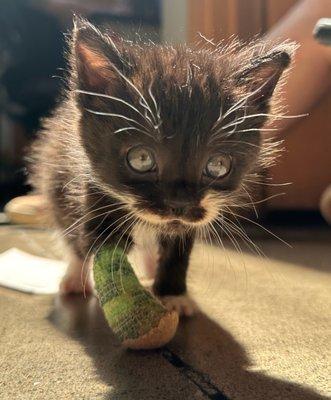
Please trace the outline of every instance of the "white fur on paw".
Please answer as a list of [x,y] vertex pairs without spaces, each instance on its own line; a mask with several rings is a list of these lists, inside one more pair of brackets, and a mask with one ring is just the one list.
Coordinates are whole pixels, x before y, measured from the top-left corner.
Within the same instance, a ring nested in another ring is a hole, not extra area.
[[154,284],[154,279],[152,279],[141,277],[143,278],[139,278],[139,281],[143,288],[147,290],[152,293],[153,289],[152,291],[153,282]]
[[66,274],[62,279],[61,283],[60,284],[59,290],[61,294],[73,294],[84,293],[88,294],[92,293],[93,289],[93,285],[90,279],[87,279],[86,283],[84,285],[81,279],[81,276],[76,274]]
[[198,307],[194,301],[187,295],[181,295],[177,296],[165,296],[160,298],[162,302],[169,311],[175,310],[181,316],[188,316],[186,317],[192,316],[198,311]]

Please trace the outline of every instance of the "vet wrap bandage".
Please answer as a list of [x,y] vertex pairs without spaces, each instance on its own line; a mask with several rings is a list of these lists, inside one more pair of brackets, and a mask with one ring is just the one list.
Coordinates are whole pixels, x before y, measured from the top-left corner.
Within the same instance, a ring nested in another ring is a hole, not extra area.
[[169,311],[148,291],[142,287],[135,274],[122,249],[104,246],[97,253],[94,260],[94,275],[95,285],[103,311],[110,327],[121,340],[124,346],[134,349],[151,349],[161,347],[171,340],[175,333],[178,323],[178,314],[174,311]]

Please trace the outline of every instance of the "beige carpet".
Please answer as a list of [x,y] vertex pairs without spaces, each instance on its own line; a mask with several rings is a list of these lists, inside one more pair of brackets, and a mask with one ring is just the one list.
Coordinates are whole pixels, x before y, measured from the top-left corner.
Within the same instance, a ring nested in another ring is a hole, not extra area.
[[[79,297],[63,298],[29,295],[0,288],[0,399],[100,399],[141,400],[156,399],[273,400],[308,400],[329,399],[331,395],[330,372],[331,324],[331,232],[313,232],[309,234],[291,235],[292,249],[275,240],[260,239],[259,244],[269,258],[231,252],[226,255],[218,249],[197,247],[193,256],[190,278],[191,291],[204,313],[182,322],[178,334],[170,345],[162,351],[137,353],[124,351],[108,329],[95,299],[85,300]],[[1,227],[0,232],[0,252],[14,246],[42,255],[50,254],[52,242],[45,233]]]

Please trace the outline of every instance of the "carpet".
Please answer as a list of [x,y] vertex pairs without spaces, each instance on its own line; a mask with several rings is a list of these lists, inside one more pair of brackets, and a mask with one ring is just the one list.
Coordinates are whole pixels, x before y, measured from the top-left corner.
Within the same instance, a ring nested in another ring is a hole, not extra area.
[[[176,337],[166,348],[153,352],[134,352],[124,350],[108,328],[95,298],[84,299],[80,296],[61,297],[46,295],[31,295],[0,288],[0,399],[80,399],[142,400],[155,399],[274,400],[316,400],[329,399],[331,395],[330,375],[331,321],[331,248],[330,231],[320,231],[295,234],[285,230],[282,234],[291,243],[292,249],[275,239],[260,237],[257,242],[265,257],[246,250],[242,254],[230,249],[226,251],[209,246],[197,245],[192,256],[189,278],[189,289],[202,311],[196,317],[182,320]],[[46,231],[21,229],[16,227],[0,227],[0,252],[14,246],[37,255],[58,257],[61,252],[54,244],[52,234]]]

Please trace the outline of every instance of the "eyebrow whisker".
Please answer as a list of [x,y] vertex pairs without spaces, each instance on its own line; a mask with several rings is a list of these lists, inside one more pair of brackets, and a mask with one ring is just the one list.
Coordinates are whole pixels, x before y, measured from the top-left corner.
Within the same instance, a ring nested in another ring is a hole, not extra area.
[[151,120],[148,116],[145,115],[134,106],[130,103],[126,101],[123,99],[113,96],[105,94],[94,92],[76,89],[75,92],[83,94],[90,96],[100,97],[103,98],[116,101],[125,105],[133,110],[141,116],[152,126],[154,126]]

